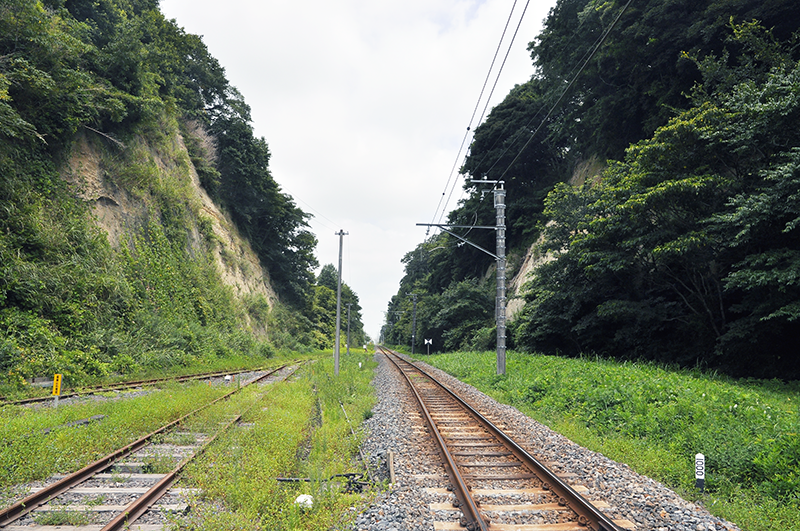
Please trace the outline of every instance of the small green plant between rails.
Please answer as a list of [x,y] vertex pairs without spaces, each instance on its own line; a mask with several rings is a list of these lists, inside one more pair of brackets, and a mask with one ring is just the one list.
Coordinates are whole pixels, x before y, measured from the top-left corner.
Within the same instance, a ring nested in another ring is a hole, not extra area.
[[[339,375],[334,377],[331,355],[329,351],[313,364],[306,365],[294,380],[272,385],[262,399],[242,419],[245,425],[223,436],[198,460],[189,465],[183,481],[186,487],[199,487],[202,493],[189,516],[179,519],[179,528],[191,530],[211,529],[216,530],[252,529],[275,530],[309,530],[328,529],[352,520],[357,512],[353,508],[365,503],[364,495],[343,493],[339,482],[327,480],[337,474],[353,473],[360,474],[364,471],[358,460],[358,448],[364,435],[358,426],[369,416],[375,401],[373,389],[370,384],[375,364],[368,356],[361,353],[342,356]],[[311,494],[314,499],[313,507],[304,511],[293,502],[301,494]],[[311,482],[289,483],[276,481],[280,478],[311,478]],[[352,435],[342,405],[357,435]]]
[[[418,357],[556,430],[577,443],[631,466],[634,470],[661,481],[687,498],[703,503],[713,514],[727,519],[750,531],[774,531],[800,528],[800,382],[736,380],[696,370],[674,370],[646,363],[620,363],[591,358],[575,359],[508,352],[506,376],[496,376],[496,353],[458,353]],[[697,452],[706,455],[706,490],[702,494],[694,488],[694,457]]]

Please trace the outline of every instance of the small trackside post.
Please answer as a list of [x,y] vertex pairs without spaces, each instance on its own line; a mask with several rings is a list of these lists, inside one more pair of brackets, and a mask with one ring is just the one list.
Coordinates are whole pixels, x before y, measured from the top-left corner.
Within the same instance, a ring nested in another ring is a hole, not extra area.
[[699,453],[695,457],[695,468],[696,488],[700,490],[701,494],[704,490],[705,474],[705,458],[703,454]]
[[52,394],[54,397],[54,406],[58,406],[59,401],[59,397],[61,393],[62,374],[55,374],[53,384]]

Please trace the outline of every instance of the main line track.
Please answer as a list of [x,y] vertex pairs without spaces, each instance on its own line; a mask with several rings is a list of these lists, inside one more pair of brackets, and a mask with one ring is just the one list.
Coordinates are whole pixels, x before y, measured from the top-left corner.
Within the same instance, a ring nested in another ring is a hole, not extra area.
[[[629,522],[614,522],[601,511],[602,503],[591,503],[489,420],[425,371],[388,349],[379,348],[401,373],[416,399],[427,430],[435,442],[450,483],[444,494],[450,491],[453,497],[449,509],[457,508],[463,515],[458,522],[434,522],[436,530],[463,529],[470,531],[621,531]],[[443,504],[433,509],[448,510],[447,505]]]

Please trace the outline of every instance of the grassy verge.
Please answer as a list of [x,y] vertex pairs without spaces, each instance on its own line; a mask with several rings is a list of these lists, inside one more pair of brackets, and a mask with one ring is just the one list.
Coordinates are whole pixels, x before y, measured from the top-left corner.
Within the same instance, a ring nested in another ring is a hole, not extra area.
[[[498,400],[510,405],[586,447],[598,451],[668,485],[688,499],[699,501],[715,514],[732,521],[749,531],[800,530],[800,382],[786,383],[775,381],[735,380],[696,371],[671,370],[645,363],[618,363],[595,359],[575,359],[508,352],[506,377],[496,376],[495,353],[452,353],[421,358],[479,389]],[[706,455],[706,491],[702,494],[694,489],[694,454]]]
[[[190,466],[184,479],[186,486],[202,488],[202,494],[190,515],[178,523],[182,529],[237,530],[241,529],[298,530],[329,529],[355,516],[351,508],[362,503],[363,496],[343,493],[339,484],[327,481],[332,475],[363,472],[355,458],[362,437],[357,426],[369,415],[374,402],[374,394],[370,384],[374,362],[364,354],[353,354],[342,359],[339,376],[334,378],[332,358],[327,354],[304,368],[296,380],[271,386],[258,403],[246,413],[244,420],[250,425],[237,429],[223,437],[199,460]],[[293,503],[299,494],[311,494],[315,501],[311,509],[301,509]],[[278,477],[303,477],[313,479],[307,483],[285,483],[276,481]],[[356,437],[352,436],[342,406],[356,429]]]

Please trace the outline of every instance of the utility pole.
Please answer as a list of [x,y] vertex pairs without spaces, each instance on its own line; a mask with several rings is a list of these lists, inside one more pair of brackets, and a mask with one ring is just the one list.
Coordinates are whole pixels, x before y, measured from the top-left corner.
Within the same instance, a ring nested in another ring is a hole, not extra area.
[[347,304],[348,309],[347,314],[347,351],[346,351],[349,356],[350,352],[350,314],[351,306],[352,302]]
[[413,301],[413,307],[412,330],[411,342],[412,350],[412,357],[415,352],[415,346],[416,324],[416,316],[417,298],[418,294],[412,293],[408,293],[405,295],[411,296]]
[[339,252],[338,273],[337,296],[336,324],[335,333],[334,360],[334,375],[338,377],[339,371],[340,337],[341,311],[341,290],[342,268],[342,258],[343,236],[349,234],[340,229],[341,231],[334,233],[339,236]]
[[[505,226],[506,192],[504,188],[504,181],[473,180],[472,183],[493,184],[494,204],[496,211],[496,226],[459,225],[439,224],[426,224],[418,223],[417,226],[435,226],[467,244],[474,247],[496,259],[496,281],[497,285],[496,296],[497,363],[497,375],[505,375],[506,369],[506,284]],[[451,231],[452,228],[496,230],[496,253],[491,252],[459,235]]]
[[506,371],[506,271],[505,238],[505,200],[506,192],[504,188],[504,184],[501,180],[494,189],[494,202],[496,210],[496,246],[497,262],[496,281],[497,285],[496,300],[496,322],[497,338],[496,369],[497,375],[504,375]]

